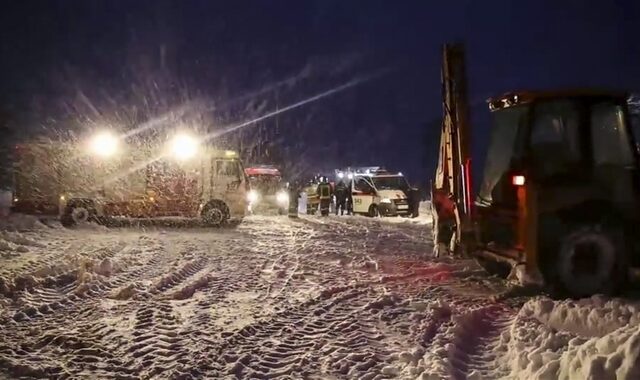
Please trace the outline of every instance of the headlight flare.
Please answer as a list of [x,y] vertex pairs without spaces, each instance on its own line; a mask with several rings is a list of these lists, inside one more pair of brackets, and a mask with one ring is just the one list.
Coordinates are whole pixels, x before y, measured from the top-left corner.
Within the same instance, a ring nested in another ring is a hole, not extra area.
[[196,139],[189,135],[185,134],[177,134],[173,139],[170,147],[172,155],[176,158],[180,160],[185,160],[191,158],[197,154],[198,150],[199,143]]
[[102,157],[108,157],[112,156],[117,152],[118,146],[118,138],[108,131],[100,132],[93,137],[90,142],[90,150],[95,154]]
[[289,203],[289,195],[285,192],[281,192],[278,192],[276,196],[276,201],[280,204],[285,205]]
[[250,203],[254,203],[258,200],[259,196],[259,193],[255,190],[250,190],[247,194],[247,201]]

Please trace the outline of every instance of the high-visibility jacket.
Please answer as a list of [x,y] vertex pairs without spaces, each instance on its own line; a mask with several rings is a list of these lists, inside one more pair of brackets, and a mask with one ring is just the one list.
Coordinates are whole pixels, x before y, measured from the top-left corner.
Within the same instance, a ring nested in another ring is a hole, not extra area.
[[331,189],[329,184],[323,183],[318,185],[317,191],[318,197],[322,200],[330,199],[331,197]]

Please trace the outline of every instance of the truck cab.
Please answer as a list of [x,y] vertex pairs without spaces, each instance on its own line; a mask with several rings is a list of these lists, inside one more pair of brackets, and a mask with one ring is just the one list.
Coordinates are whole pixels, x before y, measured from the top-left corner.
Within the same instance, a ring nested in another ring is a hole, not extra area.
[[245,168],[245,173],[248,179],[250,189],[248,196],[249,206],[252,212],[257,212],[272,209],[277,209],[279,214],[282,215],[286,213],[289,202],[289,195],[286,188],[286,184],[283,180],[281,172],[276,167],[269,165],[253,165]]

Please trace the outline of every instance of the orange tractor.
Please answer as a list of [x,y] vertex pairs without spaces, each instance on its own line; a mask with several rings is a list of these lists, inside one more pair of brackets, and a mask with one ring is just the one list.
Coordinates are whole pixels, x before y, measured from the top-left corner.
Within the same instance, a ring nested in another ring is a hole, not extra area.
[[483,173],[474,196],[471,180],[470,130],[467,106],[463,48],[459,45],[444,45],[442,74],[444,109],[438,167],[432,189],[435,255],[454,253],[473,256],[488,272],[505,277],[511,274],[523,281],[540,284],[556,294],[580,297],[598,293],[614,293],[624,287],[632,269],[640,265],[635,227],[640,220],[640,195],[639,156],[631,129],[626,93],[586,90],[538,92],[515,92],[489,99],[488,104],[493,120]]

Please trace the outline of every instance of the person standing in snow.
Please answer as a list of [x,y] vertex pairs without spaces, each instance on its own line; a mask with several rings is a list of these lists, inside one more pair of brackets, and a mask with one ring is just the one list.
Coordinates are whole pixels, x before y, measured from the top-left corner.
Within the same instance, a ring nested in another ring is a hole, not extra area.
[[347,215],[353,215],[353,196],[351,184],[348,186],[347,187],[346,206],[347,211]]
[[321,182],[317,188],[317,194],[320,200],[320,207],[321,215],[326,217],[329,213],[332,197],[331,191],[331,187],[326,178],[323,178]]
[[340,211],[340,215],[344,215],[346,207],[347,197],[347,188],[343,181],[340,181],[336,186],[334,194],[336,202],[335,214],[337,215]]
[[298,182],[299,181],[295,181],[289,185],[288,193],[289,197],[288,217],[293,218],[298,218],[298,210],[299,202],[298,202],[300,195],[300,186]]

